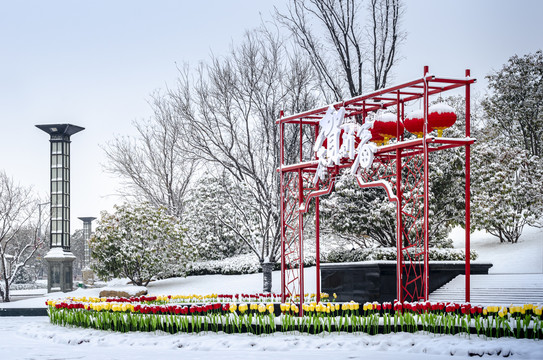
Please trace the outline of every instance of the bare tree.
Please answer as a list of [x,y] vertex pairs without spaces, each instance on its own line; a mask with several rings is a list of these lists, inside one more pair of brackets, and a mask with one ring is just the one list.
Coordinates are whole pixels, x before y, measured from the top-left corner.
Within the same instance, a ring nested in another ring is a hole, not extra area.
[[[246,33],[244,41],[238,47],[233,47],[229,55],[221,58],[213,57],[209,64],[201,64],[197,71],[194,83],[187,69],[181,72],[177,90],[170,92],[171,98],[175,103],[189,140],[192,154],[199,157],[211,168],[215,167],[219,175],[223,170],[231,175],[234,187],[226,189],[228,195],[225,201],[229,201],[238,213],[237,219],[244,219],[244,225],[231,222],[229,218],[221,220],[235,232],[258,258],[262,264],[273,263],[277,260],[280,248],[279,193],[279,179],[277,171],[279,164],[279,130],[275,122],[284,106],[292,113],[315,106],[314,92],[310,64],[295,53],[288,56],[283,41],[277,34],[264,28]],[[252,199],[249,207],[241,206],[240,197]],[[292,130],[287,136],[295,140],[299,134]],[[265,267],[265,278],[271,278],[271,268]],[[264,290],[270,291],[271,281]]]
[[36,213],[38,201],[33,197],[31,189],[15,184],[13,180],[3,171],[0,174],[0,262],[0,296],[4,302],[10,302],[10,287],[19,272],[24,268],[40,247],[44,247],[44,241],[37,236],[38,226],[32,223],[32,217]]
[[[397,60],[397,47],[405,37],[400,30],[400,19],[403,14],[401,0],[371,0],[368,6],[371,30],[366,32],[367,39],[363,38],[363,28],[362,12],[359,2],[355,0],[291,0],[286,15],[276,10],[276,17],[291,33],[297,45],[307,53],[315,70],[319,76],[321,83],[326,86],[327,101],[340,101],[347,94],[352,97],[362,94],[367,87],[363,75],[366,71],[364,62],[369,60],[375,90],[386,86],[390,70]],[[366,55],[368,48],[373,55]]]
[[178,217],[182,215],[185,197],[198,165],[198,161],[183,150],[186,146],[186,136],[179,125],[178,116],[165,95],[157,93],[152,96],[151,105],[154,111],[154,116],[150,119],[150,123],[143,121],[134,123],[139,136],[135,138],[125,137],[118,137],[104,146],[104,150],[108,159],[106,170],[121,177],[125,182],[126,187],[120,190],[125,197],[135,197],[138,201],[148,202],[153,205],[166,207],[171,215]]
[[403,13],[403,6],[400,0],[371,0],[368,9],[371,14],[371,32],[369,32],[369,36],[372,53],[373,76],[374,84],[374,90],[380,89],[386,87],[390,71],[397,61],[397,47],[405,38],[405,33],[400,31],[400,20]]

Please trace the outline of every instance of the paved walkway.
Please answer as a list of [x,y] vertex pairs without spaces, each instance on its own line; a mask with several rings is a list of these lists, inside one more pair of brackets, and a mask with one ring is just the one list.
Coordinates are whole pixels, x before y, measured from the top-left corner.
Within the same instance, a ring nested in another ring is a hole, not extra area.
[[[471,288],[470,301],[473,304],[480,304],[484,305],[488,304],[503,305],[532,303],[533,304],[543,304],[543,274],[540,273],[536,274],[500,274],[478,275],[470,275]],[[465,302],[465,275],[459,275],[448,283],[430,294],[429,300],[435,302],[449,301],[456,302]]]

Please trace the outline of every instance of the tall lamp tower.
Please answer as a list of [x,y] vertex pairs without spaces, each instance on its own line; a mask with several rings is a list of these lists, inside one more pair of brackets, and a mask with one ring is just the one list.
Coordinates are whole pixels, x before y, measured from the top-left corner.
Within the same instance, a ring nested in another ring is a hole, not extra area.
[[89,242],[92,232],[92,221],[96,219],[95,217],[78,217],[83,223],[83,232],[84,248],[83,271],[82,269],[83,277],[83,284],[90,284],[94,282],[94,278],[92,270],[90,270],[90,255]]
[[50,249],[45,258],[48,263],[48,292],[59,291],[67,292],[73,290],[73,262],[75,258],[70,249],[70,137],[85,128],[70,124],[35,125],[50,135],[50,231]]

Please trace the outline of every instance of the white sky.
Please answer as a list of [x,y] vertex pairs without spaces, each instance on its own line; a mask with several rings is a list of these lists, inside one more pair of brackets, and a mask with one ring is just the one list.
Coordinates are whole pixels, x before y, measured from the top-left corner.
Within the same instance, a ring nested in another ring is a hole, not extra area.
[[[231,42],[239,40],[245,31],[260,24],[260,12],[265,19],[269,18],[274,6],[284,7],[287,0],[214,0],[196,1],[168,0],[20,1],[0,0],[0,118],[2,133],[0,144],[0,167],[22,184],[31,186],[46,199],[49,187],[49,154],[48,135],[35,128],[35,124],[70,123],[87,128],[72,137],[72,230],[83,227],[77,216],[99,216],[100,210],[111,210],[118,181],[103,173],[101,165],[105,160],[100,146],[117,135],[130,135],[134,133],[131,121],[149,118],[151,111],[147,103],[148,95],[157,89],[174,84],[177,72],[175,63],[188,62],[194,64],[210,55],[225,53]],[[429,65],[432,73],[442,76],[461,77],[467,67],[479,81],[474,87],[475,92],[484,93],[484,76],[500,67],[511,55],[531,53],[542,47],[543,23],[540,18],[543,11],[543,1],[453,0],[414,0],[407,2],[403,28],[407,33],[407,40],[399,51],[403,61],[396,68],[391,85],[421,76],[423,65]]]

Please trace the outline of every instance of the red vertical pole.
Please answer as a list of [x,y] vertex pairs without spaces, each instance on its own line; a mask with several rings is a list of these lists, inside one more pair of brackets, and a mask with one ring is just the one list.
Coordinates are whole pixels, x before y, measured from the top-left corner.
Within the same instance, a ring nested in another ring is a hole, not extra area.
[[[465,260],[465,301],[470,303],[470,144],[466,145],[465,160]],[[465,97],[466,107],[465,115],[466,129],[466,137],[470,137],[470,84],[466,84],[466,93]],[[470,77],[470,70],[466,69],[465,73],[466,77]]]
[[[316,238],[316,298],[317,304],[320,300],[321,290],[320,265],[320,198],[316,196],[315,203],[315,208],[316,212],[315,216]],[[315,128],[315,142],[319,134],[319,127],[318,124]],[[318,188],[318,182],[317,185]]]
[[299,210],[303,203],[303,173],[302,169],[298,169],[298,174],[299,205],[297,210],[299,219],[299,230],[299,290],[300,294],[299,315],[303,317],[304,288],[304,264],[303,241],[303,213]]
[[424,125],[424,136],[423,140],[424,154],[424,205],[424,230],[423,228],[424,236],[424,260],[423,283],[423,297],[426,302],[429,296],[429,265],[428,261],[429,227],[429,158],[427,137],[428,121],[428,85],[426,77],[428,70],[428,66],[424,66],[424,71]]
[[[396,151],[396,195],[398,199],[396,212],[396,236],[397,250],[396,281],[396,296],[399,301],[403,303],[402,282],[402,265],[403,259],[402,252],[402,224],[401,201],[402,196],[401,189],[401,183],[402,179],[401,174],[402,169],[401,148]],[[399,121],[403,116],[403,102],[401,109],[402,114],[398,108],[398,117],[397,130],[399,130]],[[399,91],[397,95],[398,106],[399,106],[400,96]]]
[[402,250],[402,225],[401,200],[402,196],[401,189],[401,169],[402,171],[401,149],[398,149],[396,153],[396,195],[398,199],[397,201],[396,220],[397,225],[396,229],[397,257],[396,275],[397,280],[396,289],[397,299],[401,302],[403,302],[402,283],[402,265],[403,261]]
[[315,217],[316,231],[316,299],[317,303],[320,302],[321,289],[320,266],[320,222],[319,197],[316,197],[315,201],[316,213]]
[[[300,169],[299,174],[298,184],[299,192],[299,204],[298,208],[299,224],[299,254],[300,258],[299,263],[299,279],[300,301],[300,306],[299,310],[302,317],[303,311],[302,307],[304,296],[304,268],[303,239],[303,213],[299,210],[303,203],[303,171],[304,170]],[[299,158],[300,164],[303,160],[303,129],[302,118],[300,118],[299,131]]]
[[[284,205],[285,207],[285,202],[284,195],[285,197],[284,184],[284,173],[282,169],[284,161],[284,124],[280,122],[280,165],[280,198],[281,204],[280,204],[281,238],[281,302],[285,304],[286,296],[286,290],[285,273],[286,269],[285,248],[285,220],[284,216],[285,212]],[[281,112],[280,119],[284,113]]]

